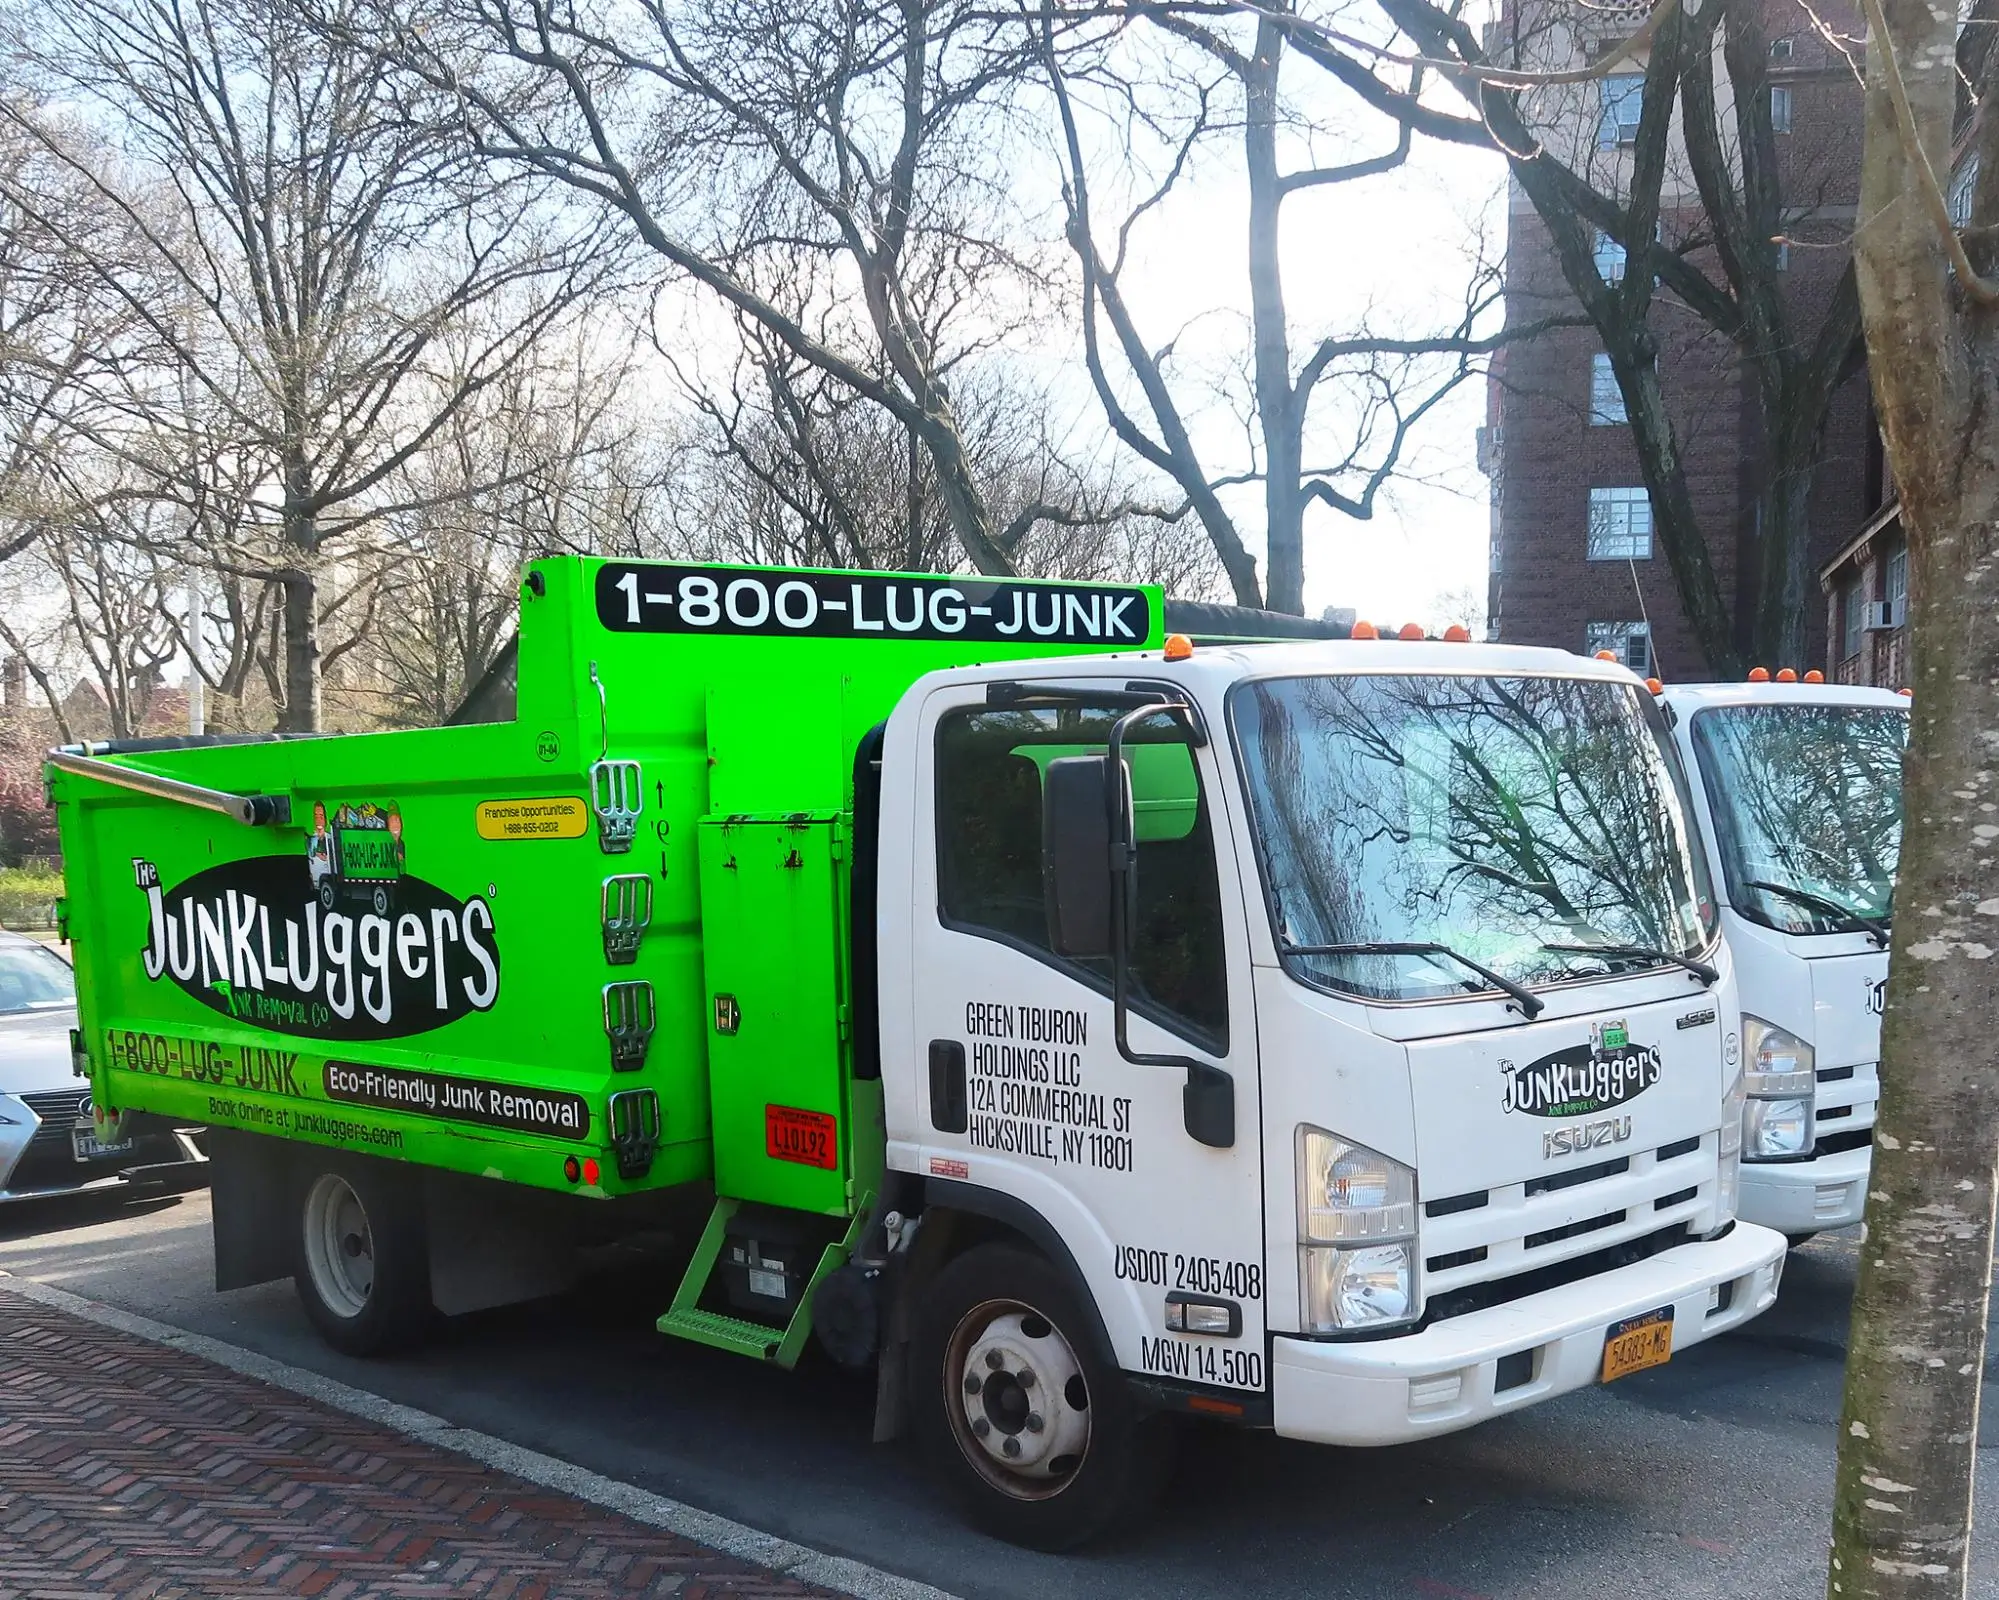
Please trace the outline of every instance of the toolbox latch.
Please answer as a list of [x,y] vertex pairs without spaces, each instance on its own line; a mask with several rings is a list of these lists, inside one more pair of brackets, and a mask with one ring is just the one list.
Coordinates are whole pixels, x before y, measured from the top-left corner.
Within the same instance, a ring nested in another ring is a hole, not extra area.
[[608,964],[634,964],[652,913],[652,885],[649,875],[617,874],[603,880],[601,896],[601,918],[604,954]]
[[597,818],[600,848],[606,854],[625,853],[631,849],[643,805],[643,782],[640,762],[635,760],[602,758],[592,763],[589,772],[592,805]]
[[650,1088],[615,1092],[609,1096],[608,1115],[611,1143],[619,1176],[627,1181],[646,1177],[661,1142],[661,1117],[657,1093]]
[[610,1041],[612,1069],[619,1072],[636,1071],[643,1067],[655,1024],[655,1006],[653,985],[645,980],[615,982],[605,985],[603,991],[604,1028]]

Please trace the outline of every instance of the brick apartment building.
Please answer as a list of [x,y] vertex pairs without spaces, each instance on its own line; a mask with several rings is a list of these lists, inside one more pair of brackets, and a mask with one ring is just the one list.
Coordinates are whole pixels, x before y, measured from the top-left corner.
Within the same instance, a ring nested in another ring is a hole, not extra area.
[[[1559,328],[1504,350],[1495,365],[1478,457],[1492,487],[1490,632],[1500,640],[1581,650],[1614,649],[1634,668],[1684,680],[1709,676],[1658,540],[1618,389],[1593,328]],[[1785,205],[1785,246],[1774,245],[1784,293],[1808,338],[1846,262],[1859,179],[1862,100],[1850,66],[1791,0],[1766,0],[1772,111]],[[1677,427],[1691,495],[1725,599],[1737,617],[1746,616],[1753,574],[1760,422],[1750,381],[1731,346],[1661,290],[1653,314],[1663,389]],[[1814,571],[1850,540],[1880,499],[1878,476],[1870,487],[1870,443],[1879,451],[1864,381],[1855,379],[1837,393],[1809,503]],[[1629,165],[1642,81],[1640,60],[1542,107],[1545,142],[1600,188],[1615,186]],[[1508,322],[1528,322],[1574,307],[1548,235],[1524,193],[1512,186],[1505,267]],[[1671,246],[1699,238],[1705,221],[1683,153],[1674,151],[1661,197],[1660,237]],[[1557,56],[1539,65],[1574,65],[1593,53],[1590,21],[1550,30]],[[1590,11],[1598,39],[1627,35],[1645,7]],[[1826,610],[1810,607],[1808,660],[1778,665],[1817,666],[1825,656]],[[1596,262],[1607,280],[1622,274],[1623,249],[1599,233]],[[1691,257],[1719,279],[1719,267],[1696,249]]]

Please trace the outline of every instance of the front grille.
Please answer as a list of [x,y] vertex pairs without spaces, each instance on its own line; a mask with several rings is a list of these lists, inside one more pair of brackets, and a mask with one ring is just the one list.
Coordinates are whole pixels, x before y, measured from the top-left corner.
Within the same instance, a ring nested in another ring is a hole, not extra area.
[[70,1136],[89,1094],[86,1088],[25,1093],[16,1097],[28,1106],[40,1120],[40,1126],[34,1131],[27,1149],[31,1151],[60,1145],[65,1151],[69,1148]]
[[1816,1081],[1823,1083],[1848,1080],[1854,1077],[1855,1069],[1852,1065],[1821,1069],[1816,1073]]
[[1713,1193],[1716,1134],[1712,1133],[1488,1188],[1426,1201],[1420,1233],[1429,1316],[1452,1316],[1600,1270],[1622,1251],[1637,1250],[1640,1256],[1679,1241]]
[[1816,1141],[1813,1151],[1814,1157],[1821,1157],[1866,1147],[1872,1144],[1872,1128],[1868,1127],[1848,1130],[1820,1138]]
[[1824,1107],[1817,1110],[1816,1115],[1816,1121],[1831,1121],[1851,1117],[1854,1109],[1851,1105],[1835,1107]]
[[1643,1260],[1689,1241],[1692,1233],[1683,1223],[1543,1267],[1430,1297],[1421,1326],[1472,1313],[1552,1289]]

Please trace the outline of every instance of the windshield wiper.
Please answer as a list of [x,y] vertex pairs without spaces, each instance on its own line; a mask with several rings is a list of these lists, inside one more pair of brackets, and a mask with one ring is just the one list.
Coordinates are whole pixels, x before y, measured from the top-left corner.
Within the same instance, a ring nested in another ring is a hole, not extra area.
[[1511,997],[1527,1020],[1533,1020],[1545,1007],[1545,1003],[1523,986],[1447,945],[1435,942],[1397,942],[1371,941],[1307,946],[1280,943],[1281,953],[1288,956],[1405,955],[1425,957],[1443,956],[1455,961]]
[[1653,946],[1628,943],[1543,943],[1542,948],[1549,951],[1595,954],[1613,958],[1647,959],[1679,966],[1695,976],[1706,986],[1710,987],[1719,980],[1720,973],[1715,967],[1691,957]]
[[1888,929],[1882,922],[1868,917],[1855,909],[1814,892],[1767,880],[1744,880],[1744,886],[1778,895],[1804,907],[1847,919],[1852,926],[1867,934],[1879,948],[1886,948],[1890,941]]

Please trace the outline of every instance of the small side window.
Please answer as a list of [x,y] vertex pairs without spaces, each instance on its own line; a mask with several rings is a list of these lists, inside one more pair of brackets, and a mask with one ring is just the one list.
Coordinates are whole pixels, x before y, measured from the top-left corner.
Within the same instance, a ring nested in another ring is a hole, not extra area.
[[[1122,712],[1103,706],[966,711],[947,713],[936,730],[936,819],[940,919],[953,929],[999,940],[1109,991],[1110,963],[1055,956],[1051,948],[1042,889],[1042,783],[1048,764],[1059,757],[1103,753],[1111,726]],[[1163,716],[1134,728],[1125,746],[1133,784],[1137,831],[1137,899],[1130,954],[1135,1009],[1223,1053],[1227,1036],[1226,965],[1219,885],[1208,807],[1193,752],[1172,720]]]

